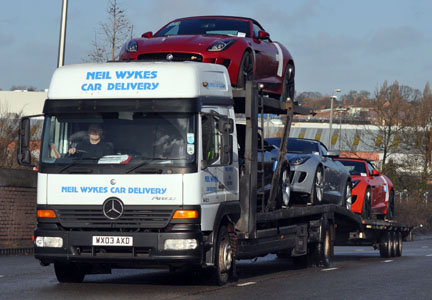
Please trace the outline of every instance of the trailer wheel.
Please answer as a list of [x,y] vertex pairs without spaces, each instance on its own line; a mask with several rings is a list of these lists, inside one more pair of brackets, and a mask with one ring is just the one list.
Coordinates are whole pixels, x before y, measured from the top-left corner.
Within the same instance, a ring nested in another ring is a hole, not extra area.
[[399,257],[402,255],[403,243],[402,234],[401,232],[397,232],[396,235],[397,243],[396,252],[396,256]]
[[392,249],[392,245],[390,232],[385,232],[381,235],[380,242],[380,256],[384,258],[387,258],[391,256]]
[[370,219],[371,217],[371,190],[369,186],[366,190],[365,195],[363,201],[363,203],[361,215],[363,219]]
[[243,89],[245,89],[246,85],[246,81],[254,79],[253,78],[253,57],[251,52],[247,51],[246,50],[244,54],[243,54],[239,69],[239,71],[237,81],[237,87]]
[[234,263],[233,256],[229,235],[226,226],[221,226],[218,234],[216,246],[215,261],[215,267],[214,274],[215,280],[218,285],[223,285],[227,283],[231,276],[233,272],[233,267]]
[[321,203],[323,199],[324,189],[324,175],[322,167],[318,167],[316,171],[312,187],[312,189],[310,197],[310,201],[312,205],[322,204]]
[[86,274],[84,269],[78,265],[74,263],[65,263],[55,262],[54,264],[54,268],[57,279],[60,283],[81,283],[83,280]]

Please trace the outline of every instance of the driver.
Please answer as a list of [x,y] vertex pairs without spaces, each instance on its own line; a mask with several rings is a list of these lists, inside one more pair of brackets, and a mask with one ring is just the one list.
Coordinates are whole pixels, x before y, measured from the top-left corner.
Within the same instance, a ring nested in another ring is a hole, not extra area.
[[98,158],[107,155],[111,155],[114,153],[112,145],[103,141],[102,140],[103,131],[101,126],[98,124],[91,124],[88,129],[88,140],[82,141],[84,142],[79,142],[76,146],[69,149],[69,154],[73,155],[78,153],[82,153],[84,157],[96,157]]

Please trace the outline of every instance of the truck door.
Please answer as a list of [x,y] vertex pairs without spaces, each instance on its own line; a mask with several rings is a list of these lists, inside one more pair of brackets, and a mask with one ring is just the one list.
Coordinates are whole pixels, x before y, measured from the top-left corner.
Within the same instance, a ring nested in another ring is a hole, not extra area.
[[224,201],[230,200],[232,194],[236,192],[238,172],[237,168],[233,168],[232,161],[233,143],[231,134],[234,129],[224,129],[225,126],[231,127],[228,116],[214,112],[208,114],[204,113],[201,120],[202,136],[202,150],[203,202],[212,203],[218,203]]

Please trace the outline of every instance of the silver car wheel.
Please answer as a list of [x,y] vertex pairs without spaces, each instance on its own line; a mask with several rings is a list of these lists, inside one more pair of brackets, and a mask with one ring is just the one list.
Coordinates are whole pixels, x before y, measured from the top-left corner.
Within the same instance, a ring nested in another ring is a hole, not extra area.
[[290,199],[290,183],[289,179],[288,170],[284,170],[282,173],[282,199],[285,206],[288,206]]
[[348,181],[346,185],[345,196],[345,204],[347,209],[350,210],[351,210],[352,204],[352,194],[351,183],[349,182]]
[[318,169],[316,174],[315,177],[315,189],[316,199],[318,202],[322,202],[323,198],[324,188],[324,179],[323,174],[321,169]]

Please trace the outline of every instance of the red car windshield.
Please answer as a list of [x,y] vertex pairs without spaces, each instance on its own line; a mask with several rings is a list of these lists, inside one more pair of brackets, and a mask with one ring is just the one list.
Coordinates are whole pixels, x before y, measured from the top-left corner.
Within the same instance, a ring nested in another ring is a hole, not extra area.
[[155,37],[174,35],[224,35],[240,37],[250,37],[249,23],[248,21],[232,19],[214,18],[200,18],[198,19],[190,19],[178,20],[170,23],[158,31],[155,35]]
[[339,160],[346,168],[350,173],[352,175],[359,175],[368,173],[366,171],[365,162],[346,160]]

